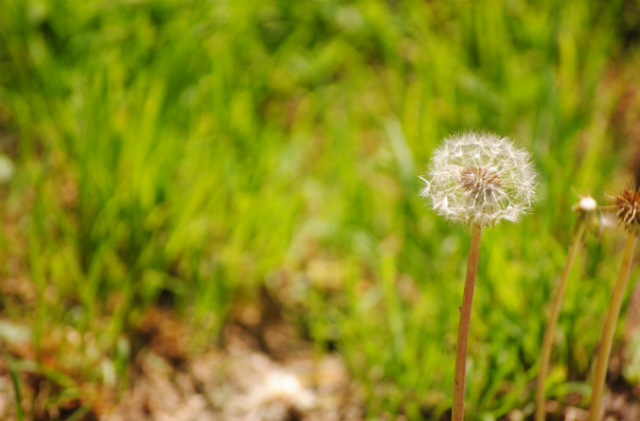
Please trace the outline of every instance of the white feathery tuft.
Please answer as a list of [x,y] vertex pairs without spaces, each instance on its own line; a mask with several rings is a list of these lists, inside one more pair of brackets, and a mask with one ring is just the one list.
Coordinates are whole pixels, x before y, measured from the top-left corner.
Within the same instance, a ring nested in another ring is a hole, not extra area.
[[441,146],[433,153],[429,175],[421,178],[426,184],[419,194],[429,200],[432,208],[438,213],[454,223],[472,224],[477,223],[483,226],[494,226],[502,220],[517,222],[530,208],[535,199],[536,177],[528,152],[515,147],[509,139],[486,133],[469,132],[447,138]]

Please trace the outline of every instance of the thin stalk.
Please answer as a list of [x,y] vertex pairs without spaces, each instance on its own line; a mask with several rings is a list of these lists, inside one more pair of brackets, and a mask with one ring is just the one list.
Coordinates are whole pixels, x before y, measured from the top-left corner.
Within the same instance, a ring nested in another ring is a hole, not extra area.
[[553,338],[569,275],[578,251],[580,247],[587,222],[587,218],[583,217],[579,217],[577,221],[577,226],[571,242],[567,258],[556,291],[554,300],[552,306],[551,313],[544,336],[540,360],[540,367],[537,380],[536,403],[536,410],[535,421],[545,421],[545,383],[548,370],[550,356],[553,343]]
[[481,225],[474,224],[472,230],[471,245],[469,254],[463,298],[462,304],[460,308],[460,320],[458,334],[455,370],[453,396],[452,421],[463,421],[464,415],[465,380],[468,337],[472,304],[477,271],[481,234]]
[[589,412],[589,421],[598,421],[600,417],[601,408],[607,370],[616,326],[624,294],[627,284],[633,258],[633,254],[636,242],[636,237],[634,233],[630,231],[627,235],[623,258],[617,280],[612,295],[601,339],[595,370],[593,387]]

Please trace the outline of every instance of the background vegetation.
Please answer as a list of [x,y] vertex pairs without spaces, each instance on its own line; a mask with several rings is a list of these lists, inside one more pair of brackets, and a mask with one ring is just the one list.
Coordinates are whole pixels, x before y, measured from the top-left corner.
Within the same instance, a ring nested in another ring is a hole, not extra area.
[[[509,136],[532,153],[540,176],[539,199],[533,213],[520,224],[503,224],[484,233],[470,338],[470,375],[467,394],[471,419],[494,420],[517,408],[530,415],[538,357],[554,282],[562,266],[574,218],[570,206],[588,191],[601,202],[640,173],[633,160],[639,150],[638,1],[506,1],[494,2],[395,0],[128,1],[6,0],[0,2],[0,149],[16,163],[15,175],[2,189],[0,244],[1,319],[26,325],[33,340],[32,358],[7,355],[14,373],[39,372],[60,389],[60,399],[79,396],[81,383],[114,384],[125,387],[134,331],[146,309],[159,305],[171,307],[199,332],[190,339],[193,348],[220,345],[220,331],[241,303],[259,302],[265,293],[277,300],[287,318],[321,353],[336,349],[365,389],[367,416],[407,414],[411,419],[435,418],[450,406],[456,331],[469,236],[465,228],[450,226],[428,209],[418,196],[419,174],[427,170],[430,154],[443,137],[460,130],[483,129]],[[549,395],[562,397],[575,391],[589,397],[588,375],[624,237],[620,230],[606,229],[591,237],[571,279],[558,335]]]

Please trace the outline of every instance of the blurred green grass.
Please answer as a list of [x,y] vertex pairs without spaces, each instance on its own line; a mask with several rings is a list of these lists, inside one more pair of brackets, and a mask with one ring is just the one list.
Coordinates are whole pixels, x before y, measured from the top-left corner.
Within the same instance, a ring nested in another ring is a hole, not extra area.
[[[412,419],[436,417],[450,406],[456,331],[469,236],[464,228],[450,226],[427,209],[417,193],[432,150],[444,136],[464,129],[484,129],[507,135],[532,152],[540,177],[539,199],[533,213],[518,225],[505,224],[486,232],[483,241],[470,338],[470,377],[467,390],[470,419],[493,420],[518,407],[530,414],[537,359],[554,280],[562,265],[573,220],[570,208],[579,193],[590,192],[601,200],[624,181],[629,139],[611,122],[626,87],[612,79],[637,63],[637,51],[628,45],[623,13],[633,2],[565,1],[442,2],[361,0],[263,1],[138,1],[6,0],[0,3],[0,144],[17,161],[17,173],[4,195],[2,215],[14,229],[1,231],[0,272],[5,279],[20,276],[33,284],[37,299],[27,302],[0,296],[4,317],[28,320],[39,348],[47,333],[67,326],[95,335],[100,353],[88,353],[80,363],[85,377],[106,381],[93,367],[106,355],[122,380],[126,375],[129,330],[146,308],[169,296],[171,305],[201,329],[201,343],[213,342],[237,300],[258,300],[260,287],[278,290],[289,318],[308,333],[320,351],[335,345],[366,390],[368,415],[405,413]],[[620,250],[620,234],[612,230],[589,242],[570,283],[554,360],[550,396],[584,388]]]

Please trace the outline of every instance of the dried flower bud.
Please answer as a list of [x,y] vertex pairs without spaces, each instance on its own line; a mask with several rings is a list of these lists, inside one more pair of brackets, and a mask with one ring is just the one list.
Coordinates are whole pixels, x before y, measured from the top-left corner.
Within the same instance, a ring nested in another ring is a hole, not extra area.
[[628,232],[632,232],[637,234],[640,230],[640,216],[639,212],[640,202],[640,190],[631,190],[625,189],[615,197],[615,205],[617,208],[617,216],[619,221]]
[[448,138],[433,154],[428,178],[419,177],[427,184],[421,191],[421,196],[428,198],[433,209],[441,215],[453,222],[469,224],[477,223],[483,226],[494,226],[503,219],[515,222],[529,209],[535,197],[536,175],[530,162],[528,153],[515,147],[508,139],[491,134],[470,132]]

